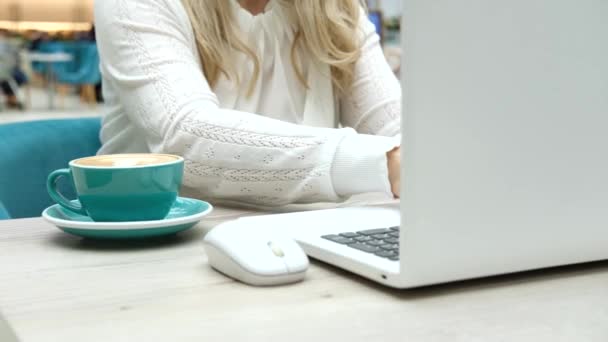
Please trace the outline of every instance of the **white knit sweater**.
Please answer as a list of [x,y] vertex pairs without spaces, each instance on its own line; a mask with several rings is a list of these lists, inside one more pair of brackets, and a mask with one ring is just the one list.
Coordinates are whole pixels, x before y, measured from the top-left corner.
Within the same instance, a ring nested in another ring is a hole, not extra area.
[[338,201],[354,194],[368,192],[390,192],[385,153],[398,144],[396,137],[400,131],[400,86],[385,60],[374,27],[363,13],[360,25],[363,43],[361,58],[356,64],[354,84],[347,95],[339,97],[332,92],[329,67],[316,65],[303,48],[295,51],[307,78],[308,89],[299,82],[291,65],[290,50],[295,31],[282,13],[282,9],[271,0],[264,13],[254,16],[232,1],[245,40],[256,52],[261,62],[261,73],[252,97],[245,96],[253,64],[242,54],[234,52],[241,85],[222,77],[213,89],[203,75],[190,20],[179,0],[104,0],[95,2],[95,16],[105,99],[109,109],[103,120],[100,154],[134,152],[157,152],[177,154],[185,157],[184,191],[202,198],[234,201],[271,206],[322,201]]

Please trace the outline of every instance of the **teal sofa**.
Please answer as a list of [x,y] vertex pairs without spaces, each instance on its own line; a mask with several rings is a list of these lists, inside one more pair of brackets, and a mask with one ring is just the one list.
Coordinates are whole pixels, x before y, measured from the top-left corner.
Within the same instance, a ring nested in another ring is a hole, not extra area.
[[[73,119],[34,121],[5,124],[0,125],[0,219],[10,219],[40,216],[42,210],[53,203],[46,190],[46,177],[52,170],[68,167],[68,162],[73,159],[96,154],[100,146],[99,136],[100,124],[100,118],[81,118]],[[60,188],[67,197],[76,198],[71,184],[66,181],[61,181]]]

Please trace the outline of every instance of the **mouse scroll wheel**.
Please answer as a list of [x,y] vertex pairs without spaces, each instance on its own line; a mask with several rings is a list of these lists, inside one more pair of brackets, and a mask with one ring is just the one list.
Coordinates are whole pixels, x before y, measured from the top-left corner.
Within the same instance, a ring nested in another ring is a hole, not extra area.
[[271,241],[270,240],[267,244],[273,253],[274,254],[279,257],[284,257],[284,253],[283,251],[278,245]]

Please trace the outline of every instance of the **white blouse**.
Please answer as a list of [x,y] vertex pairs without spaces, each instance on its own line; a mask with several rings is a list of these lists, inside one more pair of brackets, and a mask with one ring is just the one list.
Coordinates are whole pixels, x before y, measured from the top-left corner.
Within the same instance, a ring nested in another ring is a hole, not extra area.
[[236,69],[241,85],[222,76],[212,89],[203,74],[191,24],[180,0],[106,0],[95,2],[95,20],[103,80],[103,89],[108,111],[103,120],[101,135],[102,145],[99,154],[135,152],[161,152],[181,155],[185,158],[184,191],[201,198],[273,206],[288,204],[342,200],[354,194],[369,192],[391,193],[387,175],[386,152],[396,146],[400,130],[401,88],[385,60],[374,27],[363,12],[360,24],[363,53],[356,65],[354,83],[348,94],[339,96],[333,92],[329,67],[317,65],[302,47],[295,52],[307,80],[308,88],[299,81],[293,69],[290,55],[295,29],[287,20],[280,6],[271,0],[263,13],[253,16],[235,1],[231,1],[245,40],[258,56],[262,65],[253,95],[246,95],[254,64],[243,54],[235,51]]

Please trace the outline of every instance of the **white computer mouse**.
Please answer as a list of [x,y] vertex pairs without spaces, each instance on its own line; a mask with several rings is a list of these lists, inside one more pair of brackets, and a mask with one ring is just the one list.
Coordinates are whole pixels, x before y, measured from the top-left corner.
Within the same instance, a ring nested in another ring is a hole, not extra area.
[[259,286],[277,285],[296,282],[303,279],[309,264],[308,258],[296,242],[292,239],[279,233],[257,227],[246,221],[236,220],[219,225],[211,230],[204,238],[204,246],[210,266],[222,273],[244,283]]

